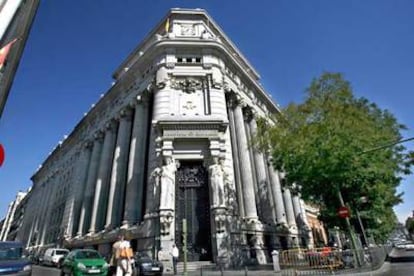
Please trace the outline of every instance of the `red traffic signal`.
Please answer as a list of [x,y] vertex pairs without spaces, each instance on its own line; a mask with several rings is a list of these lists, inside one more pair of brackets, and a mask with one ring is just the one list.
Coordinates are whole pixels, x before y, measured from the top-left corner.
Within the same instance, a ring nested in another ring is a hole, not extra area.
[[4,149],[1,143],[0,146],[0,167],[1,167],[3,163],[5,158],[5,154]]

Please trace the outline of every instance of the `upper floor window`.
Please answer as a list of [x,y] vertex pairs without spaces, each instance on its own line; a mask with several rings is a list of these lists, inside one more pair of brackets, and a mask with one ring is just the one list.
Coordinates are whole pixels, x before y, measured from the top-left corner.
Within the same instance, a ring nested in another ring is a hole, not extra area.
[[201,64],[201,57],[187,56],[177,56],[177,63],[182,64]]

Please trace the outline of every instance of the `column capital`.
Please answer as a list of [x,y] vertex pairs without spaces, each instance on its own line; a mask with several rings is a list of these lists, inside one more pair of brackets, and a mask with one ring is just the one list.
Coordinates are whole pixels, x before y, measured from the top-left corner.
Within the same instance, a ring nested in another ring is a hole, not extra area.
[[109,120],[109,121],[105,123],[105,130],[108,131],[114,131],[116,126],[116,121],[113,119]]
[[119,113],[120,119],[131,119],[132,114],[132,110],[131,108],[127,106],[127,107],[122,108],[120,112]]
[[92,148],[93,144],[93,142],[89,140],[87,140],[83,142],[82,147],[83,149],[87,149],[88,150]]
[[147,105],[149,102],[149,98],[148,93],[145,93],[145,91],[143,92],[135,97],[135,98],[130,101],[128,105],[129,107],[134,109],[135,108],[139,105]]
[[257,113],[250,105],[246,104],[244,105],[243,106],[243,112],[245,117],[248,122],[251,122],[257,115]]
[[102,142],[104,135],[102,131],[100,130],[99,130],[95,132],[93,136],[95,138],[93,139],[99,142]]

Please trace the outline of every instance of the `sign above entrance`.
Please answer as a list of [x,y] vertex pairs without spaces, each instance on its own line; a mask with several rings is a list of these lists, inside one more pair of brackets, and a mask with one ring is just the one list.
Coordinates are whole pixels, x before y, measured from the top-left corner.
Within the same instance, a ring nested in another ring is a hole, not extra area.
[[216,130],[209,130],[203,129],[205,130],[164,130],[163,132],[163,136],[166,137],[187,138],[209,138],[218,137],[218,131]]

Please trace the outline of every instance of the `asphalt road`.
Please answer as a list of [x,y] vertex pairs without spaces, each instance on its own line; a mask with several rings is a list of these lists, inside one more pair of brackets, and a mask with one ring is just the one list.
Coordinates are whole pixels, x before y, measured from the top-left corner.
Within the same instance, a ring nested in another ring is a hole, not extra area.
[[32,269],[32,276],[60,276],[60,269],[55,268],[51,267],[41,266],[34,265]]

